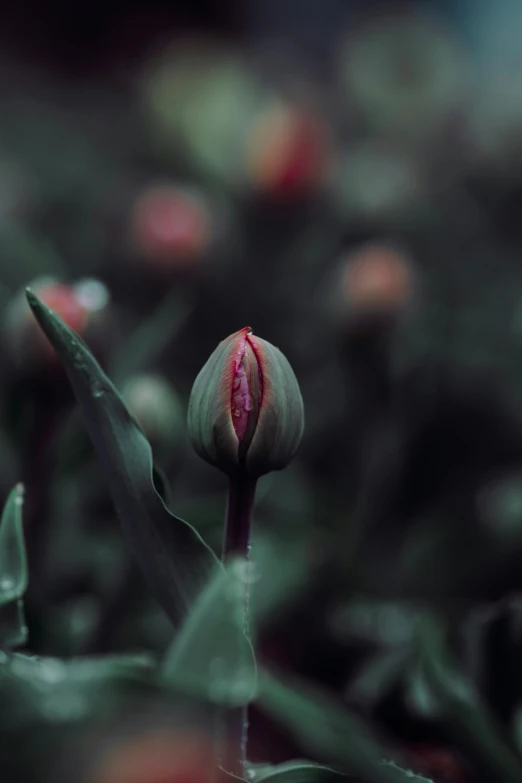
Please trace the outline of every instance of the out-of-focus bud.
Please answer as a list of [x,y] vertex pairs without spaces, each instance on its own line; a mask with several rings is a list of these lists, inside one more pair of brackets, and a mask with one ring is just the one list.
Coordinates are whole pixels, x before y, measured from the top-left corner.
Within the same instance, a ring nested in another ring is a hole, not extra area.
[[117,742],[104,753],[87,779],[87,783],[209,783],[215,773],[215,761],[211,743],[207,738],[189,734],[187,736],[175,735],[165,732],[152,732],[139,738],[133,737]]
[[[10,352],[15,362],[22,364],[29,362],[36,362],[40,364],[46,364],[57,361],[56,355],[48,340],[44,336],[26,303],[24,291],[14,296],[7,310],[5,324],[5,331]],[[81,335],[85,332],[89,319],[89,310],[78,297],[74,288],[64,284],[53,278],[39,278],[31,283],[31,287],[44,303],[60,316],[63,321],[75,331]]]
[[194,167],[198,172],[233,188],[241,184],[243,165],[241,152],[246,132],[265,92],[248,63],[228,48],[211,41],[192,40],[163,50],[151,65],[142,82],[143,104],[156,141],[161,144],[165,153]]
[[354,314],[394,313],[399,311],[412,300],[415,289],[415,282],[412,266],[405,254],[387,245],[378,243],[365,245],[347,258],[343,266],[341,287],[342,297],[350,312]]
[[131,240],[136,250],[142,257],[164,271],[178,271],[190,268],[204,256],[213,241],[215,233],[214,222],[209,205],[200,193],[196,191],[173,184],[157,184],[149,187],[140,194],[134,204],[131,221]]
[[341,71],[351,108],[358,109],[370,130],[385,133],[406,134],[410,140],[425,140],[440,132],[465,107],[470,91],[470,68],[462,49],[439,18],[415,12],[399,12],[393,11],[379,16],[372,14],[370,22],[353,29],[342,52]]
[[122,390],[122,396],[129,410],[137,420],[154,450],[175,445],[179,440],[183,425],[183,412],[181,403],[173,387],[163,377],[152,374],[143,374],[129,378],[124,384]]
[[246,141],[246,175],[248,183],[256,192],[280,200],[285,200],[308,195],[316,191],[324,185],[331,171],[332,157],[332,144],[328,127],[318,115],[277,101],[270,104],[265,111],[259,114],[254,121]]
[[[44,303],[60,316],[67,325],[82,336],[92,336],[96,343],[96,335],[104,320],[110,298],[109,290],[101,281],[94,279],[83,279],[72,285],[65,284],[52,277],[42,277],[31,281],[30,286]],[[7,309],[4,325],[4,331],[12,360],[19,365],[44,366],[50,363],[58,365],[57,358],[53,348],[43,334],[27,305],[24,290],[14,296]]]
[[452,749],[424,743],[418,743],[420,744],[410,745],[405,749],[418,760],[418,767],[416,764],[416,769],[422,774],[437,776],[441,776],[442,780],[454,781],[454,783],[466,783],[470,780],[468,776],[469,771],[462,760]]
[[304,408],[297,379],[286,357],[276,347],[254,335],[248,326],[222,341],[211,355],[195,380],[189,403],[188,420],[189,433],[194,449],[202,458],[230,475],[244,474],[253,477],[284,468],[292,459],[301,441],[304,425]]

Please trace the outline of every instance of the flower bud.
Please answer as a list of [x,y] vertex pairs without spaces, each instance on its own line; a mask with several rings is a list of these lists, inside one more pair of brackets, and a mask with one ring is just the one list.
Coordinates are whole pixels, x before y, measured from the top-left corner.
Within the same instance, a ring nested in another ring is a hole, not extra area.
[[87,778],[89,783],[208,783],[214,776],[215,762],[212,744],[207,737],[188,733],[184,736],[179,734],[173,736],[165,730],[161,731],[150,731],[141,736],[129,736],[113,743],[97,761]]
[[246,143],[246,174],[249,182],[255,191],[268,197],[280,200],[290,200],[313,194],[319,190],[329,176],[332,159],[331,141],[328,128],[319,115],[280,103],[274,103],[258,116],[254,121]]
[[183,414],[181,403],[173,387],[161,376],[147,373],[140,375],[133,376],[124,383],[122,390],[122,396],[129,410],[137,420],[154,451],[164,448],[171,448],[178,443],[182,429]]
[[132,219],[132,237],[136,250],[148,261],[160,269],[175,271],[191,267],[201,259],[213,241],[214,226],[209,206],[205,200],[196,190],[192,190],[173,184],[158,184],[148,188],[140,194],[134,205]]
[[373,312],[398,312],[411,301],[414,295],[415,283],[412,265],[404,253],[384,244],[371,243],[360,248],[349,258],[343,271],[342,290],[344,300],[352,312],[362,313]]
[[[19,365],[29,364],[47,366],[59,363],[54,350],[36,322],[26,302],[25,293],[22,291],[13,297],[8,306],[3,326],[12,359]],[[65,323],[81,335],[85,333],[89,320],[89,310],[77,295],[74,288],[51,278],[42,277],[33,281],[31,287],[45,304],[58,314]]]
[[258,477],[270,471],[284,468],[293,457],[300,443],[304,426],[304,408],[298,382],[286,357],[275,347],[266,341],[253,335],[248,326],[222,341],[211,355],[195,380],[189,403],[188,420],[189,433],[194,449],[205,460],[231,475],[241,473],[253,477]]

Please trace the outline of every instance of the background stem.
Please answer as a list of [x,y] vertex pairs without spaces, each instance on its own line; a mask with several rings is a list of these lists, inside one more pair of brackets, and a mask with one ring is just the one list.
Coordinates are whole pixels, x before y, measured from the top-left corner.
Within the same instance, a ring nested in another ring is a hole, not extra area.
[[[253,520],[253,509],[257,480],[245,477],[230,478],[222,558],[225,563],[235,556],[248,559],[250,554],[250,543]],[[223,723],[224,766],[229,772],[244,778],[248,735],[248,704],[238,708],[227,710]],[[249,601],[249,579],[243,580],[244,597],[244,634],[249,635],[248,605]]]

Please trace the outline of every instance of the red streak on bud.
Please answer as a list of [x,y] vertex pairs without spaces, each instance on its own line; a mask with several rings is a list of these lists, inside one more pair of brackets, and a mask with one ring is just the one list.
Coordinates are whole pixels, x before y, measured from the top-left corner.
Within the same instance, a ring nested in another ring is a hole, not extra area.
[[248,349],[251,351],[248,341],[248,333],[238,348],[234,371],[232,386],[231,405],[232,417],[234,429],[239,441],[241,441],[245,435],[247,429],[249,413],[253,407],[245,364],[245,355]]

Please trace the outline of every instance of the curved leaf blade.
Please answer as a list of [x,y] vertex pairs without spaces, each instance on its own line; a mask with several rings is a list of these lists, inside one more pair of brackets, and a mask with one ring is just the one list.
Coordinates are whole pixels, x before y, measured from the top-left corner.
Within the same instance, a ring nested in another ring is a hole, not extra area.
[[154,595],[175,625],[179,623],[206,582],[213,570],[220,568],[219,560],[195,530],[183,520],[171,514],[154,487],[152,450],[140,427],[128,411],[116,389],[81,338],[28,289],[27,299],[38,322],[64,365],[81,410],[98,458],[102,466],[126,539],[144,574]]
[[0,522],[0,606],[20,599],[26,591],[28,584],[28,574],[22,522],[22,509],[24,488],[22,484],[17,484],[11,491],[5,504]]
[[310,762],[304,761],[292,761],[277,765],[266,765],[254,766],[249,768],[249,779],[256,783],[340,783],[347,777],[339,772],[331,768]]

